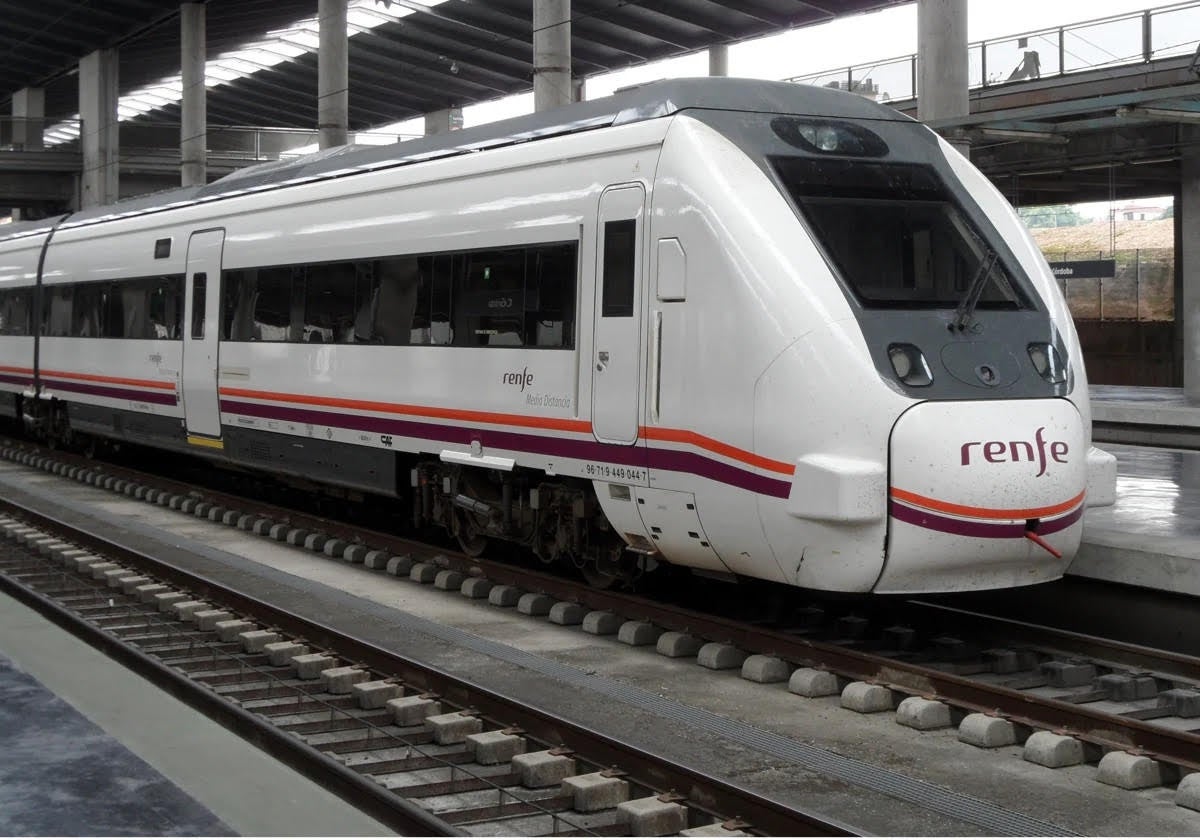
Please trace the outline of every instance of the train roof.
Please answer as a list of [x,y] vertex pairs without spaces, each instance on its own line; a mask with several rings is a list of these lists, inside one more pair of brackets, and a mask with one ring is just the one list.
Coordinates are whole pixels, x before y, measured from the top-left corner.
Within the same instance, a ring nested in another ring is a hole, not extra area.
[[[141,196],[71,214],[59,227],[65,229],[201,203],[251,193],[454,156],[606,127],[634,123],[668,116],[690,109],[703,109],[815,115],[846,119],[908,121],[906,115],[855,94],[815,86],[760,80],[704,77],[658,81],[622,90],[611,96],[491,123],[473,128],[419,138],[384,146],[343,146],[288,160],[274,161],[241,169],[207,185],[179,188]],[[0,241],[47,233],[62,217],[10,225],[0,233]]]

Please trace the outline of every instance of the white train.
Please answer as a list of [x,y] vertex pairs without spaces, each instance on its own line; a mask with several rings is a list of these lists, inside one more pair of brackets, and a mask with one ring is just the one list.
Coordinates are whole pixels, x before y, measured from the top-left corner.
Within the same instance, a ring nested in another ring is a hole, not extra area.
[[826,89],[746,80],[698,79],[663,82],[539,115],[383,148],[349,149],[240,172],[205,187],[181,189],[42,222],[13,225],[0,235],[0,410],[60,441],[92,436],[185,450],[320,484],[394,495],[417,522],[444,524],[471,553],[497,538],[527,545],[543,560],[569,560],[597,582],[626,579],[661,564],[845,593],[913,593],[1017,586],[1058,578],[1079,546],[1085,505],[1112,503],[1114,459],[1091,447],[1086,377],[1072,320],[1046,264],[1007,202],[969,163],[925,127],[863,98]]

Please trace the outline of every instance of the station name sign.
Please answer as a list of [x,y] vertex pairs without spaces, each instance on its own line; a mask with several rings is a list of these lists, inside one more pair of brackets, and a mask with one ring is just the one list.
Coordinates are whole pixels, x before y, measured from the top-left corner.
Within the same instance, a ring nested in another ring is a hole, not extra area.
[[1101,259],[1099,260],[1065,261],[1048,262],[1055,277],[1059,279],[1086,278],[1115,278],[1115,259]]

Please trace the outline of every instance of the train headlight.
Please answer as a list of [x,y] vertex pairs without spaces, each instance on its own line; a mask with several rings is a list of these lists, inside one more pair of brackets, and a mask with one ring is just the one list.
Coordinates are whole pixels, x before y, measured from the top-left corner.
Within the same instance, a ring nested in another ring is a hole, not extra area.
[[1033,366],[1044,379],[1052,384],[1059,384],[1065,382],[1067,378],[1067,368],[1058,352],[1052,344],[1046,343],[1033,343],[1028,345],[1027,350]]
[[840,145],[838,132],[827,125],[817,128],[809,126],[801,129],[801,134],[822,151],[836,151]]
[[799,117],[776,117],[770,125],[779,137],[789,144],[809,152],[821,154],[835,154],[841,156],[882,157],[888,153],[888,146],[879,135],[858,124],[839,120],[816,120]]
[[909,386],[918,387],[930,385],[933,380],[933,375],[923,354],[914,344],[893,344],[888,347],[888,354],[894,371],[901,382]]

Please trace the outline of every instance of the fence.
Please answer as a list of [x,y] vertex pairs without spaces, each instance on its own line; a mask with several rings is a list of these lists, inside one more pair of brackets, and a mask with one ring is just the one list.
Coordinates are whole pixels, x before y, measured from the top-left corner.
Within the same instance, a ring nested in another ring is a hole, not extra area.
[[1175,316],[1174,253],[1170,247],[1111,251],[1081,251],[1045,252],[1048,261],[1114,259],[1116,264],[1115,278],[1074,278],[1058,280],[1075,320],[1118,321],[1173,321]]
[[[972,43],[968,45],[969,87],[983,88],[1007,82],[1056,76],[1094,69],[1131,64],[1196,53],[1200,34],[1200,0],[1185,3]],[[915,99],[919,90],[916,54],[786,79],[793,82],[855,91],[884,102]]]
[[1182,373],[1177,357],[1178,326],[1175,322],[1175,260],[1173,248],[1148,248],[1115,251],[1047,251],[1044,256],[1051,261],[1114,259],[1117,266],[1113,278],[1073,278],[1059,281],[1074,319],[1090,381],[1099,384],[1144,386],[1179,386]]

